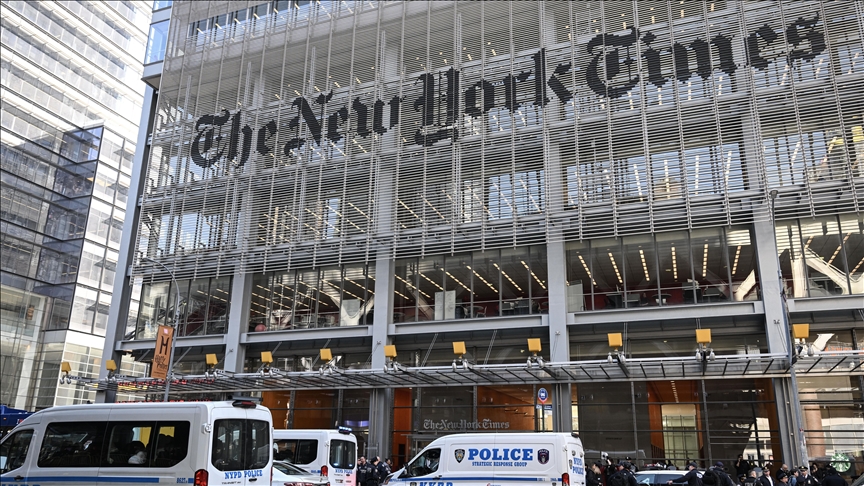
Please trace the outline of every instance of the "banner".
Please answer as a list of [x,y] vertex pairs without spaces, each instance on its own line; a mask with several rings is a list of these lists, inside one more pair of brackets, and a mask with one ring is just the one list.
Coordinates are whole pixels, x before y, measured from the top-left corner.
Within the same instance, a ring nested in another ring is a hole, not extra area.
[[174,328],[169,326],[160,325],[158,329],[155,348],[154,352],[154,356],[151,368],[151,378],[167,379],[169,365],[171,358],[171,352]]

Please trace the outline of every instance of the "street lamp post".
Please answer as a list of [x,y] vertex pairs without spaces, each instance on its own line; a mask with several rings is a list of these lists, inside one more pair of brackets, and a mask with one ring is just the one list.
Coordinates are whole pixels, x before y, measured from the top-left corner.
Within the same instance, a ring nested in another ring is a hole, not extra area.
[[777,263],[777,271],[781,302],[783,307],[783,321],[787,347],[790,375],[790,383],[791,403],[795,419],[796,434],[799,464],[806,466],[809,462],[804,431],[804,425],[801,408],[795,366],[796,359],[795,354],[795,348],[792,336],[790,320],[783,279],[778,244],[776,237],[776,226],[775,201],[778,193],[776,189],[769,192],[769,199],[772,227],[775,237],[775,252]]
[[171,344],[168,359],[168,368],[166,376],[163,401],[167,402],[168,400],[173,370],[173,358],[176,344],[177,332],[179,328],[180,310],[180,291],[179,286],[173,273],[169,268],[162,263],[149,257],[142,257],[142,261],[148,261],[160,266],[169,273],[175,288],[175,307],[173,325],[173,329]]

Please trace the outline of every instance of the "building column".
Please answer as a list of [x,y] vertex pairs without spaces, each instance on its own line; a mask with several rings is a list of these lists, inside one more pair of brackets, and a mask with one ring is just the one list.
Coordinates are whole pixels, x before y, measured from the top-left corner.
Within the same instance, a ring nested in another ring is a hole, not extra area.
[[[566,258],[565,243],[561,241],[547,243],[548,284],[549,292],[549,311],[548,318],[550,351],[549,358],[550,362],[565,362],[570,361],[570,354],[569,337],[567,327],[567,299]],[[572,431],[572,409],[571,404],[572,388],[570,384],[558,384],[553,386],[552,398],[554,430],[558,432],[567,432]]]
[[239,342],[243,333],[248,331],[251,300],[251,290],[253,274],[249,273],[238,273],[233,276],[231,288],[231,303],[229,313],[229,319],[225,337],[225,350],[223,368],[226,372],[240,373],[244,371],[245,355],[245,346]]
[[[780,271],[775,234],[775,229],[773,221],[758,221],[754,223],[754,233],[757,244],[758,266],[764,311],[766,332],[769,352],[788,354],[790,342],[788,337],[786,305],[781,294]],[[804,429],[796,410],[800,410],[799,397],[793,394],[792,378],[777,378],[772,380],[781,439],[783,462],[792,463],[800,463],[797,451],[798,435]]]
[[[146,142],[152,130],[152,123],[157,105],[157,92],[147,84],[144,95],[141,118],[133,163],[126,214],[123,226],[115,279],[109,313],[102,358],[102,363],[112,360],[119,365],[122,357],[116,350],[116,343],[124,338],[129,312],[133,281],[128,273],[134,260],[134,251],[137,238],[136,225],[140,218],[139,196],[143,193],[149,159],[150,147]],[[103,389],[97,389],[95,403],[113,403],[116,398],[116,384]],[[107,378],[107,369],[102,365],[98,375],[100,380]]]

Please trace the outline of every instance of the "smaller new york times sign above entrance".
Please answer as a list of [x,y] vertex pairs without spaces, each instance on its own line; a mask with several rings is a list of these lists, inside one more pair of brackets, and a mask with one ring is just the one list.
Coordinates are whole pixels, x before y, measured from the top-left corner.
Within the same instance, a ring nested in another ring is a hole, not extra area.
[[[445,140],[458,141],[460,122],[466,118],[478,118],[495,108],[504,108],[514,114],[525,100],[524,96],[517,97],[517,91],[533,90],[533,104],[540,108],[552,103],[566,104],[574,98],[575,84],[586,86],[600,99],[616,99],[633,90],[642,80],[659,88],[670,82],[682,82],[696,76],[709,80],[716,70],[731,76],[742,67],[735,60],[735,35],[719,33],[711,37],[659,46],[658,35],[631,27],[625,34],[598,34],[576,50],[586,51],[591,61],[575,70],[572,62],[560,63],[551,68],[547,64],[547,49],[540,49],[531,56],[533,68],[466,83],[461,72],[453,67],[407,80],[410,86],[420,86],[419,94],[410,99],[394,94],[373,100],[347,99],[343,96],[334,101],[334,92],[309,98],[300,96],[272,111],[256,127],[246,123],[255,116],[242,110],[203,115],[195,121],[195,136],[191,143],[191,157],[195,164],[205,168],[225,160],[242,167],[255,153],[263,156],[280,153],[287,155],[309,143],[321,146],[324,141],[337,143],[344,138],[366,138],[375,133],[381,136],[399,126],[401,113],[410,110],[420,113],[421,123],[407,143],[429,146]],[[747,60],[743,66],[765,71],[772,62],[785,60],[793,66],[813,60],[827,48],[818,13],[810,18],[800,17],[784,26],[762,25],[746,35],[742,44]],[[646,76],[640,78],[637,67],[639,61],[645,66]],[[350,111],[356,120],[349,128]],[[286,141],[276,147],[276,139]],[[302,124],[307,128],[300,137]]]
[[439,430],[443,431],[452,430],[505,430],[510,428],[510,422],[497,422],[489,419],[475,420],[473,421],[464,419],[451,421],[442,419],[440,420],[427,419],[423,421],[423,430]]

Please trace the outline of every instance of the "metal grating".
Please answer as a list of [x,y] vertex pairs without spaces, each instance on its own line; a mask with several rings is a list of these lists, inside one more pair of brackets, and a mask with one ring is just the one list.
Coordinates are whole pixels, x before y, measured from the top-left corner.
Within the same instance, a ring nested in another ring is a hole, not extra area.
[[[802,217],[860,211],[864,186],[864,56],[864,6],[859,2],[781,1],[745,2],[443,2],[210,2],[175,2],[138,230],[137,254],[165,259],[179,279],[374,260],[379,255],[418,256],[559,241],[737,224],[769,219],[768,192],[777,189],[776,217]],[[162,279],[156,267],[140,266],[134,272]]]

